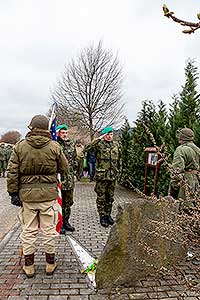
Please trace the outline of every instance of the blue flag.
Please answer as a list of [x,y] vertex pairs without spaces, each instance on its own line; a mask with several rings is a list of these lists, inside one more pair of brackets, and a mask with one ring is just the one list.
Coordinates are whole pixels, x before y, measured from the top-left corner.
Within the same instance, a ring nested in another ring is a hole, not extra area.
[[52,111],[49,123],[49,129],[51,133],[52,140],[56,140],[55,141],[57,140],[56,129],[56,116],[55,111],[56,103],[54,103],[52,109]]

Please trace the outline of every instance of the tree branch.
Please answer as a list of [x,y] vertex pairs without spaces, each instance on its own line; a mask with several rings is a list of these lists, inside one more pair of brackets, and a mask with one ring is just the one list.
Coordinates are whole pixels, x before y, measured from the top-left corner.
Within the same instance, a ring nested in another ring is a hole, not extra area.
[[[200,28],[200,22],[195,23],[186,21],[184,20],[182,20],[174,16],[174,12],[170,12],[170,11],[164,3],[163,8],[164,16],[168,17],[166,18],[171,18],[173,21],[178,23],[183,26],[188,26],[188,28],[182,31],[183,33],[188,34],[194,33],[194,32]],[[199,14],[198,12],[197,17],[200,21],[200,13]]]

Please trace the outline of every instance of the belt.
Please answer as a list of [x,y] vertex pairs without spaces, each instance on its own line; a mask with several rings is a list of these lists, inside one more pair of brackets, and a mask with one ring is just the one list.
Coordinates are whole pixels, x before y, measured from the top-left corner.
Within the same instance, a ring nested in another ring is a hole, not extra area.
[[57,183],[28,183],[26,184],[21,184],[21,187],[19,188],[23,189],[38,188],[52,188],[56,187],[55,188],[57,187]]
[[193,174],[197,175],[198,173],[198,171],[193,169],[189,169],[185,171],[185,173],[192,174]]

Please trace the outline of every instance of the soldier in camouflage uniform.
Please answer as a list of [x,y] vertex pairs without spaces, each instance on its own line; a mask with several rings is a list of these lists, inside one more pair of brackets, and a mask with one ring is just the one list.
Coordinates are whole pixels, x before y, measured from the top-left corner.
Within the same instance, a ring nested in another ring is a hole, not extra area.
[[0,146],[0,176],[6,177],[5,176],[5,172],[7,167],[6,162],[6,150],[5,145],[3,142]]
[[114,221],[111,216],[112,206],[114,199],[114,193],[116,182],[121,165],[121,153],[119,145],[116,141],[113,141],[113,131],[112,127],[107,127],[102,131],[103,135],[96,139],[91,144],[86,147],[86,151],[94,151],[96,158],[96,180],[95,191],[97,195],[96,204],[97,202],[97,208],[100,218],[100,224],[105,227],[107,227],[114,224]]
[[11,156],[13,148],[12,149],[12,145],[7,145],[6,150],[6,168],[7,168],[9,160]]
[[[194,195],[199,189],[199,182],[198,175],[200,159],[200,149],[193,143],[194,137],[194,132],[189,128],[182,128],[178,133],[179,145],[175,151],[173,159],[172,166],[174,171],[172,175],[170,184],[169,193],[172,197],[176,199],[180,199],[180,198],[184,200],[181,209],[188,211],[193,209],[195,204],[192,199]],[[189,193],[189,197],[186,196],[187,192]],[[184,181],[186,184],[185,186]]]
[[69,223],[69,219],[71,211],[71,207],[73,204],[73,198],[74,184],[75,176],[77,169],[77,159],[76,150],[74,142],[67,137],[68,133],[68,127],[65,123],[61,125],[57,126],[56,130],[57,132],[57,141],[61,146],[66,157],[69,163],[69,169],[67,173],[61,178],[61,182],[62,204],[62,210],[63,224],[60,231],[60,234],[65,234],[65,230],[73,232],[76,229]]
[[78,141],[77,139],[76,143],[75,148],[76,146],[77,160],[77,179],[80,180],[82,176],[83,170],[84,154],[84,147],[79,139]]

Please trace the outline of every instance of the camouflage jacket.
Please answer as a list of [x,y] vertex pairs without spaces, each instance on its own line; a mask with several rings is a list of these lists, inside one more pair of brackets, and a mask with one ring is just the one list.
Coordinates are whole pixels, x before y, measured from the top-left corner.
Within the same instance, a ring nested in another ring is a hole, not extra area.
[[185,189],[183,185],[182,179],[187,182],[191,192],[194,192],[198,190],[199,186],[198,173],[199,169],[200,157],[200,149],[192,142],[187,142],[177,147],[174,154],[172,165],[173,171],[175,172],[171,177],[171,181],[170,185],[172,189],[178,192],[177,194],[177,198],[181,198],[184,199],[186,198],[185,193]]
[[6,151],[6,161],[8,162],[11,156],[13,149],[11,148],[7,148]]
[[86,151],[92,151],[95,153],[96,159],[96,180],[117,180],[118,175],[121,169],[121,150],[119,145],[118,142],[114,141],[108,142],[104,140],[96,139],[90,144],[86,147]]
[[62,190],[72,190],[74,187],[74,177],[77,171],[77,157],[75,145],[73,141],[69,139],[68,139],[64,141],[62,139],[58,138],[57,141],[61,146],[66,158],[67,158],[69,165],[69,169],[61,178],[61,182]]
[[0,161],[6,161],[6,148],[4,148],[0,146]]

